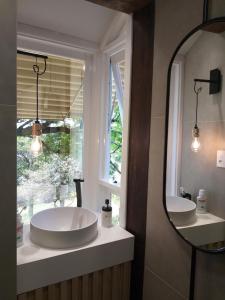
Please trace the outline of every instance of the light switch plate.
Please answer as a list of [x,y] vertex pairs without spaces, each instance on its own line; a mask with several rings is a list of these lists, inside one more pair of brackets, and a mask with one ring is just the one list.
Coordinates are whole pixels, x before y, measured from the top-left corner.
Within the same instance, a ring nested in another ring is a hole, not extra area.
[[225,150],[218,150],[217,153],[217,167],[224,168],[225,168]]

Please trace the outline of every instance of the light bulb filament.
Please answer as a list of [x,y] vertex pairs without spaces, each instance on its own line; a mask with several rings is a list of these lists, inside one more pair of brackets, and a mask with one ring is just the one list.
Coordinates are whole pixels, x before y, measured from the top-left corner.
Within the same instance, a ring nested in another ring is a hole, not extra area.
[[191,148],[193,152],[198,152],[200,149],[201,145],[198,137],[194,137],[191,145]]
[[31,153],[34,154],[32,155],[36,157],[42,153],[43,149],[42,150],[42,145],[41,136],[33,136],[33,138],[31,144]]
[[200,149],[201,148],[201,144],[199,138],[199,132],[200,132],[198,127],[197,125],[197,123],[193,129],[192,134],[193,138],[191,146],[192,151],[194,152],[198,152]]

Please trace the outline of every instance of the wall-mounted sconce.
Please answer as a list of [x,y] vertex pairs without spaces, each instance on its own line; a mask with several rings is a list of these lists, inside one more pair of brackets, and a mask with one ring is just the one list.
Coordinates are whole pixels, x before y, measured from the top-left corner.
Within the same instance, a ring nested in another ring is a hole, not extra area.
[[209,94],[215,94],[220,92],[221,88],[221,73],[219,69],[214,69],[210,71],[210,78],[209,80],[203,79],[194,79],[194,81],[195,83],[200,82],[209,83]]
[[196,86],[197,82],[208,83],[209,83],[209,94],[215,94],[220,92],[221,88],[221,73],[219,69],[215,69],[210,71],[210,78],[209,80],[203,79],[194,79],[194,91],[196,95],[196,102],[195,121],[195,125],[192,131],[193,140],[192,141],[191,148],[193,152],[197,152],[200,150],[201,146],[199,138],[200,136],[200,130],[198,126],[198,110],[199,94],[202,90],[202,88],[200,86],[197,90]]

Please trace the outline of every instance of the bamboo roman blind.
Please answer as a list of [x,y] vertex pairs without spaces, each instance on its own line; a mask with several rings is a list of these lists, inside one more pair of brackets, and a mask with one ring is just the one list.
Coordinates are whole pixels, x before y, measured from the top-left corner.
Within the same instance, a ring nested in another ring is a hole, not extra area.
[[[70,114],[74,116],[81,116],[83,113],[83,87],[84,65],[84,61],[67,59],[51,56],[47,60],[47,66],[46,73],[39,78],[39,115],[40,119],[49,120],[61,120]],[[33,71],[33,65],[36,61],[35,58],[17,54],[17,119],[34,119],[36,115],[36,77]],[[42,71],[44,64],[42,59],[37,59]]]

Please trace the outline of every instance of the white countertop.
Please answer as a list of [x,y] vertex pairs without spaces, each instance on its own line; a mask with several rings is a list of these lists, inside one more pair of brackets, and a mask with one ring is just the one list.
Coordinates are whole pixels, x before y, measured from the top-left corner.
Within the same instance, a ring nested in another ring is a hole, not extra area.
[[185,228],[196,227],[204,225],[214,224],[216,223],[225,222],[225,220],[210,213],[206,213],[202,214],[196,213],[196,220],[193,224],[184,226],[177,226],[178,229]]
[[129,261],[133,260],[134,242],[134,236],[119,226],[114,226],[110,228],[98,227],[98,236],[94,241],[82,247],[64,250],[59,250],[43,248],[33,244],[29,238],[29,225],[24,226],[24,227],[24,243],[21,247],[17,248],[17,293],[20,294],[24,292],[42,287],[51,284],[62,281],[96,271]]
[[183,236],[193,244],[197,246],[200,246],[218,242],[223,241],[225,240],[225,220],[210,213],[200,214],[196,214],[197,217],[196,222],[190,225],[177,227],[177,228]]

